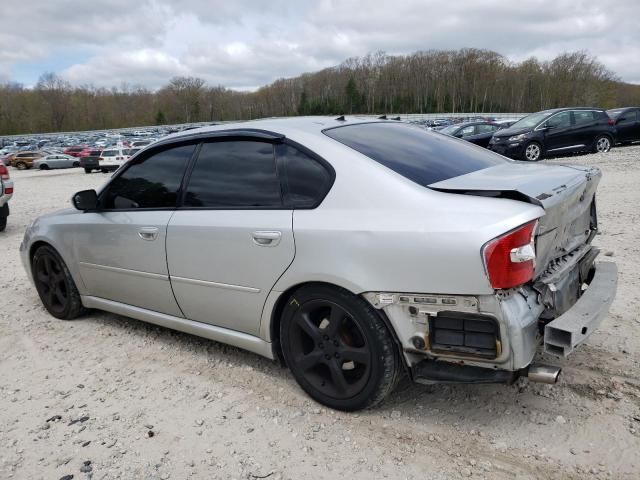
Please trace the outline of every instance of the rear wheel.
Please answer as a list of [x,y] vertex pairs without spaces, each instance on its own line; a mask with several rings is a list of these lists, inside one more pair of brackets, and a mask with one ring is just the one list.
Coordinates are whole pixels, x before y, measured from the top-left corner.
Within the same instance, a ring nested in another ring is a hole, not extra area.
[[49,166],[45,164],[41,164],[43,165],[40,165],[40,170],[48,170],[49,168]]
[[331,408],[349,411],[372,407],[383,401],[395,386],[402,372],[401,362],[394,342],[384,322],[376,310],[361,298],[343,290],[326,286],[304,286],[294,293],[283,310],[280,327],[280,337],[284,359],[300,386],[315,400]]
[[26,163],[22,162],[17,162],[15,165],[15,167],[19,170],[25,170],[27,167]]
[[92,173],[92,169],[90,168],[86,168],[85,166],[84,170],[86,174],[88,174]]
[[76,168],[80,166],[79,162],[75,161],[77,162],[73,162],[72,165],[73,168]]
[[535,142],[531,142],[525,147],[524,152],[524,160],[531,161],[537,161],[541,160],[542,156],[542,150],[541,145]]
[[611,140],[608,136],[604,135],[603,135],[596,138],[594,146],[594,151],[597,153],[604,153],[608,152],[611,148]]
[[37,249],[32,258],[32,272],[35,285],[41,300],[49,313],[58,319],[70,320],[79,316],[84,310],[75,284],[68,269],[59,254],[51,247],[46,244]]
[[7,222],[7,218],[9,217],[4,216],[0,216],[0,232],[4,231],[6,228]]

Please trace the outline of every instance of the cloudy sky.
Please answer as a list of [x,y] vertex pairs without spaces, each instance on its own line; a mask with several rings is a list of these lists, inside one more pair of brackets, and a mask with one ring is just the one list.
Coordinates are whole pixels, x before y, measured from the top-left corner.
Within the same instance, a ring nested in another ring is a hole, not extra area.
[[530,0],[526,1],[476,0],[431,1],[427,0],[224,0],[3,0],[0,9],[0,81],[16,81],[29,86],[35,84],[42,71],[54,71],[76,85],[119,86],[124,82],[156,89],[175,75],[202,77],[211,84],[240,89],[252,89],[281,77],[288,77],[338,64],[346,58],[380,50],[394,55],[429,49],[487,48],[498,51],[516,62],[533,55],[546,60],[564,51],[587,50],[625,81],[640,83],[640,0]]

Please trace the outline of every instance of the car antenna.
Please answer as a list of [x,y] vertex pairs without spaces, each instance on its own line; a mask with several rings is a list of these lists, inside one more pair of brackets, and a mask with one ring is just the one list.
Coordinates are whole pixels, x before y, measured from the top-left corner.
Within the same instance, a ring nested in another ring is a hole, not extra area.
[[334,120],[341,121],[346,121],[344,114],[341,115]]

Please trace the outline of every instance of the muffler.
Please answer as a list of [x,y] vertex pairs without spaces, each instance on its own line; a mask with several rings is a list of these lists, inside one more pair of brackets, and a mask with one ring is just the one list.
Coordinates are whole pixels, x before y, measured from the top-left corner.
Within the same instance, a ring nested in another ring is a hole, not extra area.
[[533,364],[535,365],[530,365],[527,369],[527,373],[526,375],[529,380],[535,382],[549,384],[555,384],[557,381],[561,371],[561,368],[553,366],[545,365],[537,365]]

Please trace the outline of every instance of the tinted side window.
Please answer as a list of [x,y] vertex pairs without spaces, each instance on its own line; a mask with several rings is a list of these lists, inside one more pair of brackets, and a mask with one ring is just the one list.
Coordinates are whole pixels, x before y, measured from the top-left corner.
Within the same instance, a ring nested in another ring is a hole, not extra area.
[[482,124],[477,126],[478,133],[489,133],[493,132],[497,130],[497,127],[493,125],[486,124]]
[[176,206],[177,200],[177,193],[180,186],[187,163],[191,157],[195,148],[195,145],[183,145],[158,152],[147,157],[138,159],[113,180],[101,196],[101,204],[104,209],[156,208],[172,208]]
[[276,150],[279,165],[281,165],[285,184],[285,197],[289,208],[308,208],[316,206],[326,194],[331,184],[331,175],[324,166],[314,159],[294,147],[287,145],[277,145]]
[[398,123],[376,122],[349,125],[325,130],[325,134],[405,177],[423,186],[508,162],[504,158],[465,142],[461,142],[447,136],[428,132],[420,128]]
[[573,113],[574,117],[574,121],[576,126],[588,124],[592,122],[597,119],[596,115],[593,115],[597,112],[589,111],[574,111]]
[[471,125],[464,128],[460,131],[458,132],[457,136],[466,137],[474,135],[475,130],[475,126]]
[[244,141],[229,141],[225,142],[204,143],[201,150],[187,186],[184,205],[190,207],[229,208],[268,207],[278,208],[282,206],[280,183],[277,175],[272,144],[262,142]]
[[550,118],[547,122],[547,126],[554,128],[565,128],[570,126],[570,118],[571,112],[567,111],[566,112],[562,112],[555,115]]

